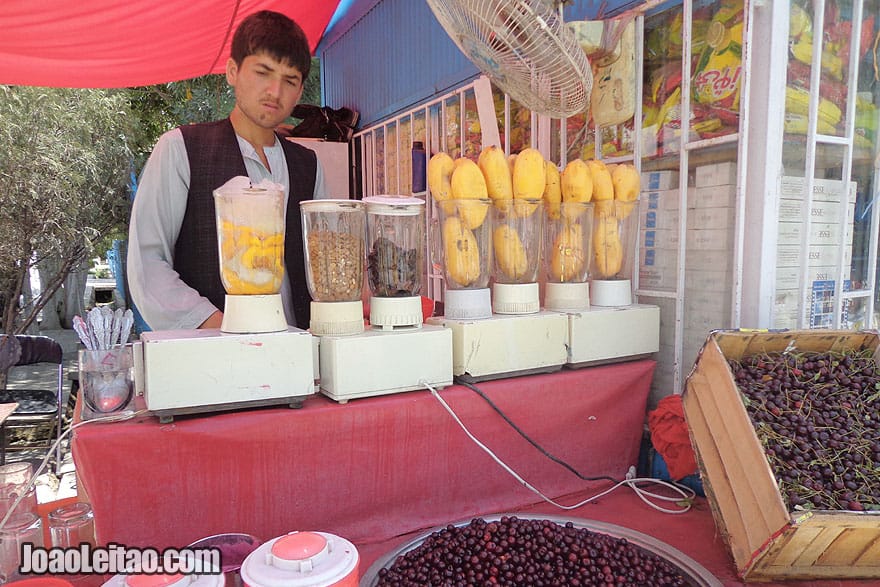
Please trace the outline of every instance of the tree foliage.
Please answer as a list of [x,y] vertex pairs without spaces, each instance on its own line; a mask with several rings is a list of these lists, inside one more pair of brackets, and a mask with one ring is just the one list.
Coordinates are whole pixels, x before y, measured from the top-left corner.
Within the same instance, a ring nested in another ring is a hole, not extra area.
[[[0,325],[5,333],[24,333],[73,268],[91,253],[95,242],[114,229],[121,230],[127,221],[129,208],[128,183],[131,161],[130,137],[137,135],[126,94],[121,91],[54,89],[0,85],[0,198],[0,299],[3,309]],[[30,303],[21,308],[20,297],[31,268],[52,255],[62,260],[56,275],[43,284],[41,294]]]

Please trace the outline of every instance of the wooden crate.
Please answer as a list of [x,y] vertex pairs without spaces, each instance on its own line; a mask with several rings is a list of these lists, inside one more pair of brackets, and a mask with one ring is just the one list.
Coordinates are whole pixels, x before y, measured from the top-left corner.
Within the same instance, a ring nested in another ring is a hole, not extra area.
[[880,338],[876,332],[851,331],[801,330],[784,332],[714,331],[703,347],[685,384],[683,404],[705,491],[718,528],[726,540],[740,575],[745,580],[765,580],[836,578],[880,578],[880,512],[822,511],[787,511],[775,479],[741,398],[726,360],[767,352],[780,352],[792,347],[800,351],[858,350],[873,349],[877,357]]

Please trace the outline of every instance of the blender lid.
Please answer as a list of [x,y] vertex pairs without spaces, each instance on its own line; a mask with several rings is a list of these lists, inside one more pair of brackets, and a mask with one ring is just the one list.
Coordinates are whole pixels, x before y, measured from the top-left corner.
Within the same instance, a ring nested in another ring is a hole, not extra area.
[[300,209],[311,212],[328,212],[351,211],[359,210],[364,208],[364,203],[358,200],[344,199],[320,199],[316,200],[306,200],[300,202]]
[[363,198],[363,201],[369,206],[373,204],[384,204],[396,206],[425,206],[425,200],[417,197],[405,196],[383,195],[376,195]]
[[424,210],[425,201],[416,197],[395,196],[382,195],[366,197],[363,200],[366,205],[367,213],[378,214],[389,216],[410,216],[422,214]]

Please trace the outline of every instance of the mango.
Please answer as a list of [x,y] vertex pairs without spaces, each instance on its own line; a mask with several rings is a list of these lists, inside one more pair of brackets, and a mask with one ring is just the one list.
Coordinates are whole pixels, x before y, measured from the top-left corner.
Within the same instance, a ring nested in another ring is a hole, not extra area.
[[558,282],[568,282],[574,280],[582,273],[586,260],[586,256],[583,245],[583,232],[581,224],[568,224],[564,229],[560,231],[556,238],[551,251],[551,261],[549,269],[552,280]]
[[545,188],[543,194],[543,198],[549,218],[556,220],[560,217],[560,204],[562,200],[560,172],[557,166],[552,161],[546,161],[545,168]]
[[615,194],[611,176],[604,162],[594,159],[586,162],[590,172],[593,187],[592,196],[592,201],[606,201],[614,199]]
[[622,269],[623,249],[618,230],[618,219],[612,215],[598,215],[596,219],[593,236],[593,248],[595,273],[592,277],[596,279],[605,279],[615,276]]
[[444,152],[438,152],[429,159],[427,166],[427,182],[432,197],[438,202],[450,199],[452,197],[451,192],[451,178],[454,162],[452,158]]
[[526,252],[518,233],[508,225],[500,225],[493,231],[493,245],[498,267],[507,277],[515,281],[521,280],[528,270],[528,260]]
[[640,191],[640,177],[635,167],[631,164],[619,164],[612,170],[612,182],[614,189],[614,199],[621,203],[617,207],[617,211],[618,217],[622,219],[627,217],[635,209]]
[[[528,148],[521,151],[514,160],[513,175],[513,198],[524,200],[539,200],[543,195],[546,185],[546,164],[542,154],[537,149]],[[518,206],[516,210],[517,217],[525,217],[531,215],[538,207],[537,203]]]
[[482,225],[488,212],[488,206],[485,202],[488,198],[488,192],[485,180],[481,171],[476,163],[469,159],[463,157],[456,160],[451,179],[451,192],[453,200],[484,200],[470,204],[459,204],[458,211],[460,217],[466,228],[473,230]]
[[474,283],[480,276],[480,257],[478,244],[476,238],[471,230],[465,227],[457,217],[450,217],[443,222],[442,233],[447,276],[458,285],[462,287],[466,287]]
[[489,197],[493,200],[509,200],[513,198],[512,175],[503,149],[494,145],[482,149],[477,162],[484,177]]
[[582,159],[574,159],[567,164],[561,175],[561,187],[562,201],[590,202],[593,194],[593,188],[592,177],[588,166]]

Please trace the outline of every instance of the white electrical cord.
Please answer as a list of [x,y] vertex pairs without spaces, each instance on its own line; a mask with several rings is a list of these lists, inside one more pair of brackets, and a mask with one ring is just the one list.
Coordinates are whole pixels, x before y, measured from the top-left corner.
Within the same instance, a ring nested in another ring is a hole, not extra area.
[[123,412],[81,421],[71,426],[63,432],[47,452],[45,457],[31,477],[25,488],[12,504],[9,509],[0,521],[0,530],[6,527],[7,522],[23,499],[34,485],[38,477],[41,475],[53,453],[60,444],[73,430],[85,425],[90,424],[125,421],[147,413],[147,410],[133,411],[129,410]]
[[[425,387],[440,403],[470,439],[506,471],[524,486],[545,501],[563,510],[573,510],[610,493],[622,486],[626,486],[633,490],[640,499],[648,505],[664,513],[671,514],[682,514],[690,510],[695,493],[692,489],[661,480],[652,478],[639,478],[635,476],[635,468],[631,466],[624,480],[619,482],[608,489],[573,505],[563,505],[546,496],[495,455],[493,451],[473,435],[434,387],[424,380],[418,382]],[[652,483],[666,487],[678,494],[678,496],[665,496],[647,491],[638,486],[638,483]],[[669,509],[651,501],[652,500],[677,503],[681,509]]]

